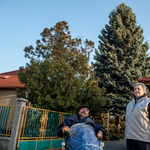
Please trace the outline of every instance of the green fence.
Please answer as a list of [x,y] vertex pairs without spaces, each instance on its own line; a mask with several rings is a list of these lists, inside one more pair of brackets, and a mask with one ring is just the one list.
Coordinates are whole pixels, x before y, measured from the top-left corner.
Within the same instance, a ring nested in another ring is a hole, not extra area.
[[17,106],[10,105],[6,106],[2,105],[0,107],[0,135],[6,136],[10,136],[12,127],[13,120],[14,116],[15,108]]
[[[40,147],[36,145],[40,145],[41,149],[53,148],[57,148],[61,146],[60,143],[61,143],[63,139],[59,139],[57,136],[57,129],[58,125],[64,121],[67,117],[71,116],[71,114],[53,111],[49,110],[41,109],[25,106],[23,112],[19,135],[18,146],[20,150],[23,150],[22,147],[26,147],[27,145],[31,145],[32,142],[32,148],[33,146],[35,150],[38,150],[39,148]],[[38,143],[42,143],[42,145],[41,145]],[[26,143],[26,146],[22,146],[25,145]],[[45,143],[50,143],[48,144]],[[58,144],[55,144],[56,143]]]

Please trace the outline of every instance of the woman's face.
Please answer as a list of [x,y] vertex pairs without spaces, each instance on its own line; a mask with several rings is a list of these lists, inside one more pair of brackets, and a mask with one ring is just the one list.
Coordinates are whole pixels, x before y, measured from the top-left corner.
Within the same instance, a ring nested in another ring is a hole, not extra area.
[[138,97],[142,96],[145,92],[142,86],[143,85],[138,85],[134,87],[134,94],[137,98]]

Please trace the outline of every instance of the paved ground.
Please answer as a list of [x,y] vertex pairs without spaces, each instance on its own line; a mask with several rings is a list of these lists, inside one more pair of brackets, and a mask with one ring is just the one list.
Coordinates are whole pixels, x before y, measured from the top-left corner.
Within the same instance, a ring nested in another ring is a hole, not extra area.
[[126,140],[113,141],[112,139],[112,141],[110,140],[108,141],[101,141],[105,143],[103,150],[126,150]]
[[[104,142],[105,145],[104,146],[103,150],[126,150],[126,140],[118,140],[116,141],[111,140],[107,141],[101,141]],[[60,148],[60,150],[61,150],[61,149]]]

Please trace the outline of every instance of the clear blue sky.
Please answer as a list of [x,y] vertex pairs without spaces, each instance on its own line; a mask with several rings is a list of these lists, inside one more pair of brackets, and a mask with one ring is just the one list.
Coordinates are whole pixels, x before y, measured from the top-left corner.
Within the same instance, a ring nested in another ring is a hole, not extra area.
[[[29,62],[29,59],[25,58],[23,49],[27,46],[31,45],[35,46],[36,39],[41,39],[40,34],[46,26],[49,28],[54,26],[58,22],[63,20],[67,22],[69,26],[72,37],[76,37],[81,36],[83,40],[87,39],[91,40],[95,42],[95,49],[98,45],[98,36],[105,25],[109,23],[109,19],[108,17],[110,12],[123,2],[128,6],[132,8],[133,13],[136,15],[138,24],[144,29],[144,33],[145,41],[148,41],[150,47],[150,7],[150,0],[88,0],[0,0],[0,73],[9,72],[9,71],[18,70],[20,66],[25,66],[26,63]],[[93,51],[90,58],[90,61],[93,61],[93,55],[96,53]]]

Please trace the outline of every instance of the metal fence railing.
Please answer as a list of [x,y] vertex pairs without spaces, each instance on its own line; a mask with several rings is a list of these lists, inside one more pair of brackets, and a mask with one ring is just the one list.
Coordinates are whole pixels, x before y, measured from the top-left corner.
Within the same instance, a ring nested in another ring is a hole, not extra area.
[[11,134],[12,125],[14,116],[14,114],[16,106],[12,105],[6,105],[8,106],[0,105],[0,135],[6,136],[10,136]]
[[19,139],[18,144],[20,140],[44,139],[53,138],[57,138],[57,128],[59,124],[63,122],[66,118],[72,115],[73,114],[59,112],[48,110],[25,106],[23,112],[21,124],[20,128]]

